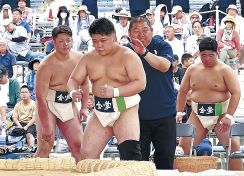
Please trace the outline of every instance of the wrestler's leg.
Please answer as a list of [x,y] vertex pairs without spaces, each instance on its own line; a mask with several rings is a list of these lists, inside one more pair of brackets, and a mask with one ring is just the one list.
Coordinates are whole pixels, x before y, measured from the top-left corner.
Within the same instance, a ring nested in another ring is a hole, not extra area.
[[[220,133],[220,126],[221,125],[217,124],[214,129],[216,134],[216,135],[223,146],[227,146],[228,145],[229,131],[228,129],[226,132],[222,132],[222,130]],[[231,159],[229,162],[229,169],[232,170],[242,170],[243,166],[242,165],[242,160],[240,159]],[[231,152],[234,152],[240,150],[240,138],[238,137],[233,137],[231,142],[232,142],[231,148]]]
[[81,148],[83,133],[82,129],[81,124],[78,117],[78,112],[77,108],[75,104],[73,104],[73,106],[74,118],[65,122],[60,121],[62,120],[57,119],[57,124],[68,145],[71,152],[71,154],[75,159],[77,164],[81,159]]
[[[186,123],[189,124],[193,124],[195,126],[196,130],[194,142],[194,146],[198,145],[202,140],[204,138],[205,138],[208,131],[208,130],[203,127],[199,119],[194,112],[192,112],[189,118]],[[179,144],[182,148],[183,149],[185,154],[188,155],[189,155],[190,147],[191,138],[189,137],[181,137],[179,143]]]
[[120,159],[125,160],[141,160],[141,155],[139,141],[140,131],[139,124],[138,109],[138,105],[135,106],[130,108],[126,110],[120,115],[119,119],[115,122],[113,127],[115,136],[116,136],[118,143],[118,147],[120,154]]
[[[55,137],[55,135],[54,133],[50,141],[46,141],[42,139],[42,129],[40,121],[38,114],[36,114],[36,121],[37,139],[37,150],[35,154],[35,158],[36,157],[48,158],[53,146],[54,141]],[[49,110],[48,112],[48,120],[50,120],[51,127],[55,133],[56,124],[56,118]]]
[[94,113],[93,115],[88,121],[84,132],[83,141],[81,153],[82,159],[97,159],[99,158],[102,151],[108,142],[109,140],[113,135],[113,131],[111,127],[103,127]]

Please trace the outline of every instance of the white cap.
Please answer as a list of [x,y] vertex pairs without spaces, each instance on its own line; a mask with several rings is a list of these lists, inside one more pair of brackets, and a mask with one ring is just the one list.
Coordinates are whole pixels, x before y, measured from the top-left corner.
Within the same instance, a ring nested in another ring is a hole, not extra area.
[[183,11],[182,7],[178,5],[177,5],[173,7],[172,10],[171,14],[175,15],[178,11]]
[[83,11],[84,11],[88,14],[90,14],[90,10],[89,12],[88,9],[86,5],[81,5],[78,10],[78,12]]
[[237,11],[238,14],[238,10],[236,5],[232,4],[230,4],[226,10],[227,14],[229,9],[233,9]]
[[8,4],[6,4],[2,6],[2,9],[11,9],[11,6]]
[[11,20],[8,18],[9,19],[4,19],[2,24],[4,25],[2,26],[7,26],[8,25],[13,21]]
[[203,20],[202,19],[202,15],[196,11],[193,11],[189,16],[190,20],[193,15],[197,15],[199,17],[199,21]]

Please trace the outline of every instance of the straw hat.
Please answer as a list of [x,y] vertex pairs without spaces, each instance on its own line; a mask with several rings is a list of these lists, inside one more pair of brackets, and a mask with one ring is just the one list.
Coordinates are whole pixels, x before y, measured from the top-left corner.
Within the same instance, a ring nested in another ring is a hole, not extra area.
[[131,19],[131,17],[129,13],[125,10],[121,10],[119,13],[114,15],[114,16],[117,20],[119,17],[128,17],[126,18]]
[[236,22],[234,17],[229,15],[227,16],[223,19],[224,23],[226,23],[228,21],[233,22],[235,26],[236,24]]
[[92,12],[88,11],[88,9],[86,5],[81,5],[78,10],[78,13],[80,13],[80,11],[84,11],[88,14],[89,14]]

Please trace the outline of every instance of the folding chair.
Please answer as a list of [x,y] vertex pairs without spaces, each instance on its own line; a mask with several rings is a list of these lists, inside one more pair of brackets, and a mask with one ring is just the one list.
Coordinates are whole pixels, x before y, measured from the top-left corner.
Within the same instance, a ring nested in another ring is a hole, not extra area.
[[[195,126],[191,124],[181,123],[177,123],[176,126],[176,136],[177,138],[182,137],[191,137],[191,139],[189,155],[187,155],[187,156],[191,157],[192,155],[193,150],[194,148],[193,143],[194,143],[195,131]],[[151,145],[151,149],[152,151],[150,153],[150,157],[149,155],[150,160],[153,160],[154,156],[155,149],[154,148],[152,144]],[[186,155],[175,155],[175,157],[185,157]],[[194,155],[195,157],[196,155],[196,153],[194,149]]]
[[[177,123],[176,126],[176,136],[179,137],[191,137],[190,149],[189,154],[190,158],[192,155],[192,154],[194,147],[193,142],[194,144],[195,132],[196,130],[194,125],[185,123]],[[195,149],[194,151],[194,155],[196,155]],[[176,156],[176,157],[180,157],[183,155],[178,155],[180,156]]]
[[229,168],[229,167],[228,163],[230,159],[243,159],[244,157],[244,151],[240,150],[241,151],[232,152],[231,154],[231,144],[232,146],[231,141],[232,137],[237,136],[244,136],[244,123],[236,123],[231,126],[229,136],[229,140],[227,148],[227,152],[226,165],[228,170]]

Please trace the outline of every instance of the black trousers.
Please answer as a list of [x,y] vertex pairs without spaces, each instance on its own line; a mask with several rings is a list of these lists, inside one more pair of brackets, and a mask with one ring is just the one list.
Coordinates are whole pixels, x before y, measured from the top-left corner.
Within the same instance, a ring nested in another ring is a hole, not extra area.
[[147,161],[149,160],[150,150],[151,141],[155,149],[154,157],[154,161],[157,169],[173,169],[173,163],[175,155],[176,141],[176,126],[175,115],[170,116],[172,117],[162,118],[158,120],[144,121],[140,120],[140,144],[141,148],[142,160]]

